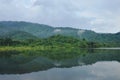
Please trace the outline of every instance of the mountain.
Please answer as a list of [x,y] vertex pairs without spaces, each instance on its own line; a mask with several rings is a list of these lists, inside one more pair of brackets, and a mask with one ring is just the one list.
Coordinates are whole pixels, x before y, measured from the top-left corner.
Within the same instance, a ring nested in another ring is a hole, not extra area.
[[55,35],[60,34],[66,36],[70,36],[80,39],[85,39],[89,41],[102,42],[120,42],[120,32],[115,34],[109,33],[97,33],[93,31],[89,30],[78,29],[67,27],[54,27],[42,24],[32,23],[28,22],[24,22],[10,21],[1,21],[0,24],[0,36],[1,38],[5,37],[9,37],[15,39],[28,39],[41,38],[45,38]]
[[20,40],[33,39],[37,39],[37,37],[27,32],[21,31],[15,31],[7,33],[1,36],[4,38],[11,38],[16,40]]

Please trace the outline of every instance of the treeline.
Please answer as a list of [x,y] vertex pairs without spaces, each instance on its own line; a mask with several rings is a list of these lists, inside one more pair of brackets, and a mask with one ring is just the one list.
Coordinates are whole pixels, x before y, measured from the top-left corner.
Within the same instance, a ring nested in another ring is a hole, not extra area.
[[5,39],[0,39],[0,46],[13,46],[18,45],[23,43],[19,41],[15,41],[9,38],[3,38]]
[[37,40],[31,39],[25,40],[23,41],[13,40],[9,38],[0,39],[0,46],[34,46],[32,47],[37,46],[42,46],[40,45],[44,46],[48,46],[53,47],[57,46],[62,47],[73,47],[88,48],[94,48],[99,47],[103,46],[101,47],[108,46],[106,44],[102,43],[92,42],[88,42],[88,41],[84,39],[80,40],[72,37],[57,35],[53,36],[52,36],[48,38],[40,39],[35,39]]
[[48,38],[39,40],[32,43],[35,43],[31,45],[35,46],[38,45],[52,46],[55,47],[53,46],[67,47],[75,47],[86,48],[90,48],[103,46],[103,44],[95,42],[88,42],[88,41],[84,39],[80,40],[72,37],[58,35],[52,36]]

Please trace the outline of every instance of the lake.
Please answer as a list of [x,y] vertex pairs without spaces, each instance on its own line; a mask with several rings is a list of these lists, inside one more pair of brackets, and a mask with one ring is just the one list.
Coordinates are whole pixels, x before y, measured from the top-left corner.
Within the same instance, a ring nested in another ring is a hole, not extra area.
[[[56,59],[52,59],[47,57],[39,56],[26,56],[21,54],[23,53],[15,54],[9,54],[9,52],[5,53],[3,52],[0,53],[0,80],[120,80],[120,49],[104,49],[100,48],[102,49],[92,49],[86,50],[85,49],[86,53],[82,55],[75,55],[77,56],[72,58]],[[6,53],[7,55],[3,55]],[[61,55],[65,55],[63,54],[61,53]]]

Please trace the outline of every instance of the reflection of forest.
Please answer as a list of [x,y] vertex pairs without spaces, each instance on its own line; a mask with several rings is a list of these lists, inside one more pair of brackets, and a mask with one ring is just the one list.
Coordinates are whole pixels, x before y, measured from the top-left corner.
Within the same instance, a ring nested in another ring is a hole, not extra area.
[[[45,70],[55,67],[63,68],[64,67],[68,68],[70,67],[77,66],[88,65],[93,64],[99,61],[120,61],[120,50],[95,50],[91,49],[87,51],[90,52],[85,54],[80,55],[76,55],[76,57],[70,58],[66,58],[59,60],[61,59],[51,59],[47,57],[37,56],[33,56],[29,55],[31,56],[20,54],[22,53],[17,53],[16,51],[16,54],[13,50],[13,54],[9,54],[9,52],[1,53],[0,58],[0,73],[3,74],[7,73],[10,74],[14,74],[18,73],[22,74],[23,73],[27,73],[32,72]],[[6,54],[6,55],[3,54],[7,53]],[[60,54],[63,55],[65,54]]]

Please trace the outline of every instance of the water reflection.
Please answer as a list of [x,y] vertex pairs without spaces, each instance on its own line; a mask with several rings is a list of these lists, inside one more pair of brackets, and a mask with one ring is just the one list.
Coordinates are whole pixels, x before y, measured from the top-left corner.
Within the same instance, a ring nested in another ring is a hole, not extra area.
[[7,52],[2,52],[0,56],[0,74],[20,74],[34,72],[39,71],[43,71],[53,68],[69,68],[77,66],[90,65],[91,65],[97,62],[102,61],[116,61],[120,62],[120,50],[105,50],[99,49],[101,50],[94,50],[92,49],[88,50],[88,53],[81,55],[75,56],[77,57],[67,59],[55,60],[45,57],[39,56],[28,56],[22,55],[19,53],[16,54],[13,50],[11,56],[8,51],[7,54],[7,56],[3,55]]
[[0,80],[120,80],[120,75],[119,77],[120,71],[120,63],[116,61],[107,62],[109,61],[105,61],[103,62],[98,62],[92,65],[83,66],[79,66],[70,68],[54,68],[44,71],[35,72],[27,74],[23,74],[19,75],[20,74],[12,75],[0,75]]

